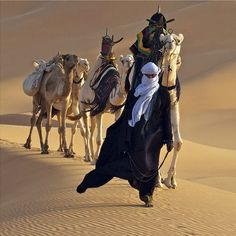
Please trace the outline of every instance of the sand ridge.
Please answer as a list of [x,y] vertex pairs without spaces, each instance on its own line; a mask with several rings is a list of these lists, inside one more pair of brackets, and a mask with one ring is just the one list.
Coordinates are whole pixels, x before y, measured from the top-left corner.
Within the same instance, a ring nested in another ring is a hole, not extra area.
[[[147,235],[233,235],[236,229],[235,223],[232,217],[236,212],[232,207],[235,203],[235,194],[188,181],[179,179],[180,188],[176,190],[156,190],[155,195],[155,208],[147,209],[141,206],[137,196],[137,192],[129,187],[126,181],[115,179],[102,188],[89,190],[85,195],[78,195],[75,191],[75,187],[85,173],[93,167],[78,160],[59,158],[43,158],[31,151],[31,155],[26,155],[27,151],[8,143],[1,142],[2,153],[8,157],[1,159],[1,167],[6,170],[0,174],[3,179],[3,185],[15,184],[15,189],[9,188],[2,194],[1,207],[1,235],[64,235],[68,234],[75,235],[105,235],[109,234],[122,235]],[[19,196],[10,202],[6,196],[15,196],[17,192]],[[19,168],[24,169],[23,176]],[[18,172],[12,168],[18,168]],[[31,190],[30,195],[26,192]],[[11,182],[6,183],[9,178]],[[225,200],[223,205],[221,199]]]

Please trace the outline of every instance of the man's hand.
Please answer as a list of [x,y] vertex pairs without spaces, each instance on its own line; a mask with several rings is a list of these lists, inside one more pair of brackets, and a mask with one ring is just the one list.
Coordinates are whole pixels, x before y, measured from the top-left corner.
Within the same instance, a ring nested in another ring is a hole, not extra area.
[[173,148],[173,141],[168,141],[166,144],[167,151],[170,152],[171,152],[171,151]]

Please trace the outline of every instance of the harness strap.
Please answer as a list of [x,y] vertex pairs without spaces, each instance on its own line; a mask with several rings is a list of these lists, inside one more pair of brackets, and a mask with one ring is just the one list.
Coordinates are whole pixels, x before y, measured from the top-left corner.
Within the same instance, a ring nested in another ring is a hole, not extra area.
[[161,85],[161,87],[165,88],[169,91],[175,89],[176,87],[176,85],[169,87]]
[[73,80],[73,83],[76,84],[80,84],[82,82],[83,78],[82,78],[78,81]]

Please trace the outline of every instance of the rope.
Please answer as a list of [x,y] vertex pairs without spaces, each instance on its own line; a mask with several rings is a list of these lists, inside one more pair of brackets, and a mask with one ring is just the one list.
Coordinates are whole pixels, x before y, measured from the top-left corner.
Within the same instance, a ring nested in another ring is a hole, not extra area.
[[168,150],[161,164],[159,165],[158,170],[161,168],[165,161],[169,153]]
[[[129,153],[127,153],[129,158],[130,162],[132,162],[131,166],[133,163],[133,167],[135,167],[138,172],[142,177],[140,178],[135,177],[140,181],[143,182],[147,182],[151,179],[155,177],[160,169],[163,165],[169,153],[168,150],[162,162],[159,166],[157,170],[155,170],[153,174],[148,176],[142,173],[135,164]],[[145,181],[144,178],[147,178]]]

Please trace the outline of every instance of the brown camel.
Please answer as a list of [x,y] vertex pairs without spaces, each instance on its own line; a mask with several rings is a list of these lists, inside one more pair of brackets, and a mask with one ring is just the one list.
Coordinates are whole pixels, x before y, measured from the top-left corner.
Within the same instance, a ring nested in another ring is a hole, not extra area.
[[[50,73],[46,73],[43,78],[39,93],[41,100],[41,109],[37,124],[42,152],[42,154],[48,154],[48,138],[52,123],[52,110],[53,104],[60,103],[61,107],[59,117],[59,129],[62,136],[62,144],[65,156],[70,158],[71,154],[67,146],[65,133],[66,123],[65,123],[67,111],[71,103],[71,99],[72,86],[74,75],[74,69],[77,68],[78,62],[78,57],[75,55],[63,55],[63,64],[59,63],[56,64]],[[46,136],[44,144],[42,138],[41,123],[45,110],[47,115],[46,130]]]
[[[31,149],[31,139],[33,128],[36,123],[37,117],[37,115],[41,109],[41,96],[40,92],[37,92],[33,97],[33,102],[32,100],[33,105],[32,112],[32,116],[30,122],[31,123],[30,130],[28,137],[24,145],[25,148],[27,149]],[[33,61],[33,66],[36,68],[42,67],[40,68],[45,68],[47,64],[51,65],[61,63],[61,64],[63,63],[63,59],[61,54],[58,51],[58,54],[54,57],[47,63],[44,60]],[[44,76],[45,74],[49,74],[52,72],[48,72],[44,71]],[[43,77],[42,79],[44,79]]]
[[[88,60],[82,58],[78,58],[78,66],[76,71],[74,68],[74,75],[72,87],[71,98],[71,104],[67,111],[67,115],[72,113],[75,115],[79,114],[79,98],[80,90],[83,85],[88,73],[90,68]],[[31,126],[30,130],[29,135],[24,146],[25,148],[30,149],[31,147],[31,136],[33,128],[36,122],[36,117],[37,113],[41,110],[41,94],[37,93],[33,98],[33,114],[31,118]],[[52,112],[52,116],[57,115],[58,124],[59,124],[58,128],[59,138],[59,146],[58,151],[63,151],[62,143],[61,122],[61,117],[60,110],[62,109],[62,105],[59,100],[53,104]],[[74,135],[76,131],[78,126],[83,137],[85,134],[84,129],[85,129],[81,121],[75,121],[71,129],[71,140],[69,149],[71,154],[73,153]],[[43,142],[42,139],[41,130],[42,122],[43,118],[47,118],[46,111],[42,110],[37,120],[37,126],[39,133],[41,147]],[[57,63],[63,64],[63,56],[59,54],[51,60],[48,64]],[[40,66],[45,67],[44,65],[40,65],[40,63],[46,63],[41,60],[33,63],[34,66],[36,67]],[[47,73],[49,72],[44,72]]]

